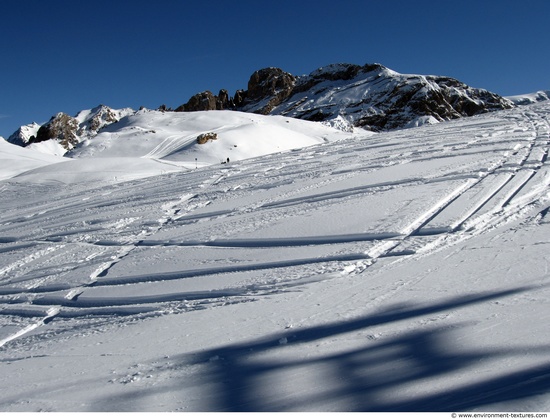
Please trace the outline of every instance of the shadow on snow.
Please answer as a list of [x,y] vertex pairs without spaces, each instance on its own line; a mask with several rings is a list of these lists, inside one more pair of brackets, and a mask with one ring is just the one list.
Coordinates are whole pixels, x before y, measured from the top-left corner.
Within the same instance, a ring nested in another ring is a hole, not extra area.
[[[195,386],[205,386],[200,410],[219,411],[305,411],[311,410],[364,411],[463,411],[538,395],[550,391],[550,361],[519,371],[502,371],[484,379],[475,376],[469,368],[473,365],[500,357],[524,354],[528,351],[546,353],[549,347],[529,347],[467,351],[449,350],[452,345],[451,332],[465,326],[460,324],[414,331],[386,339],[368,340],[352,349],[331,346],[337,336],[347,333],[362,331],[372,327],[458,309],[523,292],[530,288],[518,288],[507,291],[464,296],[421,307],[400,306],[352,320],[299,329],[289,329],[284,332],[248,342],[222,346],[195,354],[182,354],[170,368],[176,370],[182,370],[190,366],[201,367],[198,375],[179,381],[171,381],[164,386],[136,391],[110,400],[98,401],[103,409],[120,409],[122,405],[132,406],[130,410],[139,410],[140,398]],[[461,382],[453,383],[447,374],[469,374]],[[323,349],[307,354],[311,344],[323,345]],[[314,375],[314,380],[304,381],[304,374]],[[440,387],[429,380],[441,380],[445,384]],[[427,383],[427,392],[415,391]]]

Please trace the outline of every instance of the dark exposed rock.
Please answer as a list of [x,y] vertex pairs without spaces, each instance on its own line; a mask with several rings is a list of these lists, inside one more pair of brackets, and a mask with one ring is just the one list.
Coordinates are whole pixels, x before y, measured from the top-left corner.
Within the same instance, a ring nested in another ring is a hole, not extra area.
[[211,132],[207,133],[200,134],[197,138],[197,143],[200,144],[204,144],[208,142],[210,140],[216,140],[217,138],[217,133]]
[[172,111],[172,109],[166,105],[164,104],[162,104],[162,106],[161,104],[157,110],[161,112],[168,112]]
[[201,111],[218,110],[235,109],[235,104],[233,98],[230,97],[227,90],[221,89],[217,95],[215,95],[209,91],[205,91],[197,94],[191,97],[188,102],[175,109],[176,112],[188,112]]
[[233,106],[227,90],[223,89],[221,89],[218,94],[216,98],[216,109],[218,110],[231,109]]
[[277,94],[282,91],[285,92],[291,92],[295,82],[295,77],[289,73],[287,73],[278,68],[271,67],[255,71],[250,78],[248,84],[248,96],[250,100],[255,100],[264,98],[268,96]]
[[278,68],[271,67],[256,71],[252,75],[248,83],[248,88],[245,100],[242,106],[246,107],[247,103],[253,103],[261,101],[267,101],[259,108],[254,110],[255,113],[268,114],[292,94],[295,85],[296,77]]
[[78,143],[77,129],[80,127],[77,119],[61,112],[51,118],[49,122],[39,128],[36,137],[32,137],[29,139],[29,143],[36,143],[53,139],[57,140],[64,148],[69,149]]
[[176,108],[176,111],[181,112],[234,109],[239,109],[249,105],[253,106],[258,102],[263,101],[262,106],[254,110],[255,113],[268,114],[279,104],[283,102],[292,93],[296,78],[292,75],[277,68],[266,68],[253,73],[248,83],[248,91],[237,90],[233,98],[229,97],[227,90],[222,89],[217,96],[208,91],[196,94],[190,98],[188,102]]
[[243,90],[237,90],[233,99],[234,105],[237,108],[241,108],[244,104],[247,97],[247,91]]
[[209,91],[205,91],[195,95],[191,97],[187,103],[180,106],[181,107],[176,108],[176,112],[180,112],[185,111],[185,112],[200,111],[216,110],[217,97]]

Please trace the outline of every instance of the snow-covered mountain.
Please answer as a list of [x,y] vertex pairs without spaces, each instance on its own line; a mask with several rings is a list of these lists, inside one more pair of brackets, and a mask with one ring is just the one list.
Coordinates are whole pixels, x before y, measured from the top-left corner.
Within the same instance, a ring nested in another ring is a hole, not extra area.
[[33,149],[51,154],[63,155],[66,151],[71,149],[81,142],[96,135],[104,127],[117,121],[126,116],[134,113],[135,111],[129,108],[119,109],[112,109],[104,105],[99,105],[98,107],[88,110],[81,111],[74,117],[62,112],[57,113],[45,124],[41,126],[35,123],[22,127],[7,139],[8,141],[17,145],[29,146]]
[[[213,131],[219,138],[202,145],[214,148],[227,139],[221,159],[231,152],[226,147],[250,133],[248,148],[274,146],[319,123],[224,111],[181,114],[173,132],[197,125],[170,141],[169,113],[143,111],[110,125],[77,148],[93,157],[56,162],[0,181],[0,411],[455,411],[546,412],[550,409],[549,309],[550,221],[550,102],[541,103],[409,129],[326,141],[319,131],[317,144],[227,163],[160,173],[143,178],[139,164],[186,160],[186,136]],[[135,154],[152,157],[118,158],[108,171],[104,156],[136,146],[131,133],[152,143]],[[32,151],[0,142],[28,161]],[[94,177],[81,176],[91,162],[98,164]],[[0,165],[0,174],[22,163],[15,155],[13,163]],[[124,182],[116,177],[123,172],[141,177]],[[165,133],[145,133],[158,125],[168,128]],[[45,170],[56,167],[47,180]],[[223,125],[211,125],[217,116]]]
[[14,133],[8,137],[7,141],[13,144],[20,146],[25,146],[28,144],[31,137],[35,137],[41,125],[33,121],[33,123],[22,126]]
[[278,68],[268,68],[257,71],[250,77],[247,90],[237,91],[232,99],[223,89],[217,97],[208,91],[196,95],[176,110],[185,111],[232,108],[242,111],[285,116],[316,121],[335,121],[338,125],[342,119],[352,125],[375,131],[391,130],[438,122],[492,111],[512,108],[514,104],[509,100],[483,89],[473,88],[455,79],[447,77],[400,74],[379,64],[369,64],[362,66],[351,64],[335,64],[315,70],[309,75],[297,77]]
[[78,129],[77,134],[82,138],[87,138],[95,136],[100,130],[106,126],[116,122],[125,117],[134,114],[134,110],[130,108],[114,109],[104,105],[100,105],[90,110],[85,110],[78,113],[75,118],[78,122]]
[[0,168],[0,180],[12,178],[25,172],[31,170],[61,162],[67,161],[67,159],[46,153],[39,152],[31,149],[15,145],[7,141],[0,137]]
[[[369,64],[362,66],[351,64],[335,64],[315,70],[311,74],[297,77],[278,68],[267,68],[254,72],[250,78],[247,90],[238,90],[232,98],[223,88],[217,96],[207,91],[195,95],[186,103],[178,107],[176,111],[232,110],[267,115],[277,115],[319,122],[351,133],[357,126],[372,131],[385,131],[436,123],[461,117],[515,107],[514,102],[483,89],[473,88],[450,77],[400,74],[379,64]],[[61,112],[51,118],[49,122],[40,127],[35,124],[23,127],[7,139],[12,143],[20,145],[31,145],[35,149],[52,154],[62,155],[84,141],[91,139],[104,129],[127,116],[133,115],[135,111],[129,108],[117,110],[101,105],[93,109],[82,111],[73,117]],[[524,104],[530,101],[524,98],[515,102]],[[158,111],[170,111],[163,104]],[[172,112],[168,112],[175,118],[177,124],[178,117]],[[169,118],[164,121],[170,126]]]
[[533,93],[513,96],[508,96],[507,99],[511,100],[514,104],[519,105],[526,105],[544,101],[550,100],[550,91],[546,90],[542,90]]

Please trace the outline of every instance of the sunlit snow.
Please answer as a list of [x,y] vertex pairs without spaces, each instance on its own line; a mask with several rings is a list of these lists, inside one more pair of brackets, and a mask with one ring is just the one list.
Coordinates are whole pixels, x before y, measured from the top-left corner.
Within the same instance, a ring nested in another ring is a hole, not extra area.
[[[0,405],[1,411],[423,411],[550,411],[549,257],[550,253],[550,171],[547,159],[550,137],[550,104],[544,102],[510,110],[382,134],[342,132],[319,124],[287,118],[225,112],[179,114],[145,111],[123,118],[68,154],[74,159],[43,155],[2,142],[0,181]],[[219,139],[200,146],[196,142],[197,134],[216,131]]]

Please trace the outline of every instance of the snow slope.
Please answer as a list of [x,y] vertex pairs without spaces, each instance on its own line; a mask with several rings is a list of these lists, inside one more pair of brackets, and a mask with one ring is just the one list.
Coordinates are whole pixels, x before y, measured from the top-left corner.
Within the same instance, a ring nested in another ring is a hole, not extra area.
[[[4,411],[465,411],[550,411],[549,254],[550,169],[547,158],[550,141],[550,104],[541,104],[369,137],[328,142],[234,162],[117,183],[63,183],[10,179],[0,182],[0,409]],[[184,139],[174,148],[159,137],[152,134],[151,157],[192,161]],[[118,150],[105,132],[96,145],[91,142],[81,151],[100,156],[104,149]],[[218,141],[233,131],[221,120]]]
[[8,142],[0,137],[0,180],[10,178],[30,170],[60,162],[67,161],[67,159],[53,155],[43,153],[26,149]]
[[[176,162],[188,168],[220,163],[228,158],[233,161],[321,143],[348,138],[353,134],[311,122],[281,117],[269,117],[232,111],[211,111],[178,113],[143,110],[108,126],[95,137],[83,142],[67,156],[78,158],[110,156],[139,157]],[[197,143],[197,135],[210,132],[217,133],[218,139],[201,145]]]
[[[46,162],[60,162],[55,165],[41,165],[23,173],[12,173],[11,165],[5,165],[0,171],[5,178],[17,175],[17,182],[47,183],[58,182],[65,184],[86,182],[115,183],[151,176],[183,171],[214,164],[226,163],[228,158],[233,162],[248,158],[326,142],[342,140],[359,135],[367,136],[372,134],[360,129],[353,133],[345,132],[316,123],[289,118],[254,115],[231,111],[180,113],[144,110],[124,116],[119,112],[105,107],[79,113],[77,117],[83,126],[90,122],[90,115],[97,117],[104,108],[122,119],[105,127],[99,134],[88,137],[68,154],[57,141],[51,140],[30,145],[18,152],[26,156],[29,149],[35,151],[34,155],[43,156]],[[198,134],[213,132],[218,135],[218,139],[201,145],[197,143]],[[54,160],[47,158],[46,154],[63,155],[70,158]],[[55,153],[56,149],[63,149],[62,153]]]

